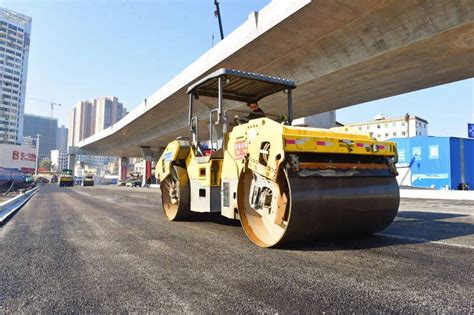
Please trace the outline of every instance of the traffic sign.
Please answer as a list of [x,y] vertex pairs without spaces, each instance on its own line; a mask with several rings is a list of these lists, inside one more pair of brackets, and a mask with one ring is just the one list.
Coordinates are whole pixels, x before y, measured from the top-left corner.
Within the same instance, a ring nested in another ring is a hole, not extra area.
[[468,123],[468,137],[470,138],[474,138],[474,123]]

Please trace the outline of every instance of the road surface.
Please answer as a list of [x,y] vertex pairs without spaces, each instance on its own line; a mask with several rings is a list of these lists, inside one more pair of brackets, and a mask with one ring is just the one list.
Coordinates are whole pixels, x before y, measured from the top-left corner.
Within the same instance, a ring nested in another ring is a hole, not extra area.
[[106,186],[63,188],[51,185],[44,187],[14,216],[0,228],[0,312],[149,312],[153,311],[233,313],[238,312],[304,313],[313,312],[440,312],[474,312],[474,202],[460,202],[403,200],[397,219],[388,229],[376,235],[355,239],[318,242],[288,249],[261,249],[248,241],[238,221],[231,221],[219,216],[202,215],[197,222],[168,222],[162,213],[159,189],[112,187]]

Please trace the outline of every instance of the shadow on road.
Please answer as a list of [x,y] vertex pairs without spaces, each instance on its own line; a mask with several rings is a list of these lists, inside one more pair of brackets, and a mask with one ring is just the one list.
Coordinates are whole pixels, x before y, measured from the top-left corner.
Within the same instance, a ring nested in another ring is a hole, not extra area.
[[191,213],[190,217],[185,221],[188,222],[207,222],[230,226],[241,226],[240,221],[236,220],[229,219],[223,216],[219,213]]
[[280,249],[287,250],[322,251],[345,250],[354,250],[385,247],[396,245],[424,243],[435,241],[440,241],[458,237],[474,235],[474,225],[469,223],[461,222],[453,222],[449,220],[467,217],[469,215],[458,214],[412,211],[403,211],[398,214],[394,222],[386,229],[376,234],[357,237],[345,238],[326,240],[319,240],[289,245]]

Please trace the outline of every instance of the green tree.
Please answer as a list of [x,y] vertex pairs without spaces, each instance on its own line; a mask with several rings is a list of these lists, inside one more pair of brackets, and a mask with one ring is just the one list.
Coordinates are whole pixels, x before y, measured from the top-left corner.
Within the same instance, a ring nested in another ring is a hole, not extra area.
[[46,160],[42,160],[39,164],[39,168],[42,169],[44,169],[48,171],[52,170],[51,169],[51,161],[48,159],[44,159]]

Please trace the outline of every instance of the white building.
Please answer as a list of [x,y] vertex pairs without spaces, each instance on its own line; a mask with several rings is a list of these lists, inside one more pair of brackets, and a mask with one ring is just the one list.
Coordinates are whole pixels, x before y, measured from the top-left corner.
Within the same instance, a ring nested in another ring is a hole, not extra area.
[[422,118],[408,114],[403,117],[397,118],[391,118],[381,115],[377,115],[372,121],[357,123],[346,124],[345,126],[341,127],[333,128],[333,130],[337,130],[353,132],[361,132],[370,134],[374,138],[381,141],[393,138],[406,138],[418,136],[428,136],[428,122]]
[[320,128],[331,128],[335,126],[336,126],[336,111],[332,111],[319,114],[304,117],[295,119],[293,120],[292,125],[295,126],[315,127]]
[[67,169],[68,165],[68,158],[66,152],[61,150],[51,150],[51,158],[52,170],[57,172],[62,170],[63,169]]
[[23,121],[27,76],[29,49],[30,45],[31,23],[31,18],[21,14],[2,8],[0,8],[0,143],[17,144],[21,144],[23,135]]

